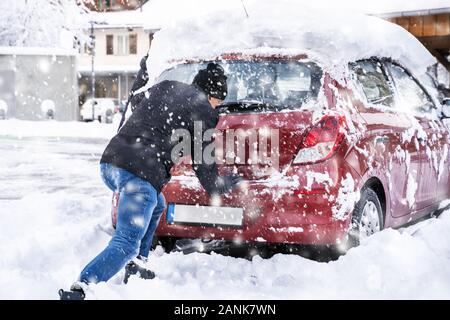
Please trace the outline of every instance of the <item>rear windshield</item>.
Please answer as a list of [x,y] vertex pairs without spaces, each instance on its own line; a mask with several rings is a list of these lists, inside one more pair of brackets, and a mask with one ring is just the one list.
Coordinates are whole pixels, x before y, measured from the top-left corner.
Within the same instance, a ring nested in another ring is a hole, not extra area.
[[[322,71],[315,63],[309,62],[287,61],[220,61],[219,64],[223,67],[228,78],[228,94],[222,109],[231,112],[254,112],[298,108],[306,102],[317,97],[321,86]],[[166,80],[174,80],[186,83],[191,83],[198,70],[205,68],[208,62],[200,63],[182,64],[166,71],[159,77],[158,82]]]

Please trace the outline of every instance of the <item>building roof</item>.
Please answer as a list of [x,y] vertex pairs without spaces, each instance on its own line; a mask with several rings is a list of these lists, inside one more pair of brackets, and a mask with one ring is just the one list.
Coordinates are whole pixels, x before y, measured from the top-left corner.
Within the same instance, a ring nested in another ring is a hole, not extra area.
[[[202,14],[207,9],[200,5],[202,0],[184,1],[186,0],[154,0],[146,2],[141,8],[134,10],[111,12],[91,12],[92,20],[98,23],[96,28],[113,28],[144,27],[145,29],[158,30],[164,25],[190,14]],[[372,1],[350,0],[341,1],[329,0],[315,0],[314,5],[319,8],[329,9],[331,8],[341,11],[364,13],[388,18],[393,17],[429,14],[450,13],[450,0],[382,0]],[[232,0],[225,2],[218,0],[211,0],[214,6],[228,8],[233,7],[237,10],[243,9],[241,0]],[[311,5],[311,0],[297,0],[296,2],[300,7],[303,3]],[[199,5],[194,5],[198,2]]]
[[21,47],[9,46],[1,47],[0,45],[0,55],[38,55],[61,56],[74,56],[78,54],[77,50],[72,50],[56,48],[36,47]]
[[94,11],[113,11],[128,10],[132,10],[138,8],[148,0],[117,0],[113,1],[99,0],[82,0],[85,6]]
[[[409,1],[401,0],[382,0],[372,1],[350,0],[344,0],[346,1],[341,1],[335,6],[348,10],[355,10],[363,13],[380,15],[394,13],[419,12],[429,10],[439,10],[445,8],[450,8],[450,0],[407,0]],[[330,5],[331,1],[323,0],[316,0]]]
[[95,28],[128,28],[143,27],[144,23],[144,17],[142,12],[139,9],[135,10],[124,11],[108,12],[90,12],[91,17],[90,21],[94,21],[96,23]]
[[426,9],[418,10],[406,11],[390,12],[386,13],[374,14],[376,15],[383,18],[407,17],[416,16],[424,16],[431,15],[446,14],[450,13],[450,7],[446,8]]

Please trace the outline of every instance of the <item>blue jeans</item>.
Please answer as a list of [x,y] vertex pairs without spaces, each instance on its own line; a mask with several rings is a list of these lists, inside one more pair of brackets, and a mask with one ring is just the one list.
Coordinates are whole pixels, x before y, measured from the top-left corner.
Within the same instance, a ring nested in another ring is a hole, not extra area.
[[102,163],[100,165],[102,178],[104,182],[112,191],[119,192],[119,199],[117,217],[116,231],[107,247],[84,268],[80,275],[79,280],[86,283],[95,283],[107,281],[123,268],[128,262],[137,256],[147,259],[152,243],[152,239],[162,214],[166,206],[164,197],[162,193],[158,193],[154,187],[148,182],[126,170],[114,166],[110,164]]

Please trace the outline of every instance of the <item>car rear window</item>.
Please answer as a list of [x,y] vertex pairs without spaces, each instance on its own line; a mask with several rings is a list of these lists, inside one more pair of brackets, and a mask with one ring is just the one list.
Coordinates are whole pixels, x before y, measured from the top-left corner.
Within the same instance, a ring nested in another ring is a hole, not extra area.
[[[310,62],[288,61],[220,61],[219,64],[223,67],[228,78],[228,94],[223,106],[234,105],[234,108],[229,108],[229,112],[244,112],[249,111],[253,112],[264,111],[268,109],[278,110],[282,109],[297,108],[309,100],[317,97],[321,87],[322,69],[314,63]],[[182,64],[164,72],[157,81],[174,80],[190,84],[199,70],[205,68],[208,62],[198,63]],[[257,109],[253,106],[265,106]]]

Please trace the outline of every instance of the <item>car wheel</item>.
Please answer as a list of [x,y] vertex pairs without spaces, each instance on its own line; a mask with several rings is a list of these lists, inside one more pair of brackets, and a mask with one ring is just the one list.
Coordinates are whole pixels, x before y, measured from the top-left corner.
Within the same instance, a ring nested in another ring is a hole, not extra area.
[[355,206],[352,217],[351,227],[349,233],[350,244],[353,246],[359,245],[361,241],[382,230],[384,226],[382,209],[380,201],[375,191],[370,188],[364,188],[361,193],[361,198]]
[[1,109],[0,110],[0,120],[2,120],[6,119],[6,114],[5,110]]
[[157,237],[155,236],[154,235],[152,248],[154,249],[157,247],[155,246],[161,245],[166,253],[168,253],[172,252],[175,248],[176,242],[178,239],[173,237]]

